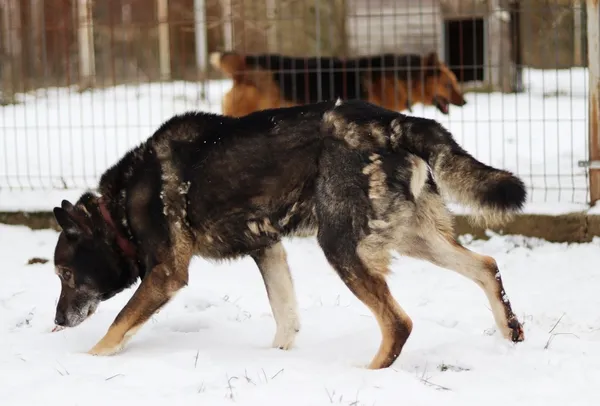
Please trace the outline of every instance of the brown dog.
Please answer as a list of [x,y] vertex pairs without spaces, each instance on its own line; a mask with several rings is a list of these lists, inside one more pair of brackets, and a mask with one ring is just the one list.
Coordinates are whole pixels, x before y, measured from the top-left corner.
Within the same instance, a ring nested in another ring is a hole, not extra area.
[[212,53],[210,59],[213,66],[233,79],[233,86],[224,96],[222,102],[222,114],[239,117],[255,111],[269,108],[286,107],[340,98],[365,100],[391,110],[399,111],[406,110],[412,111],[412,106],[417,103],[436,106],[443,114],[449,114],[449,105],[464,106],[466,102],[454,74],[438,57],[436,53],[431,53],[424,57],[412,54],[400,55],[387,54],[343,60],[331,57],[311,58],[294,58],[275,54],[243,55],[234,52]]

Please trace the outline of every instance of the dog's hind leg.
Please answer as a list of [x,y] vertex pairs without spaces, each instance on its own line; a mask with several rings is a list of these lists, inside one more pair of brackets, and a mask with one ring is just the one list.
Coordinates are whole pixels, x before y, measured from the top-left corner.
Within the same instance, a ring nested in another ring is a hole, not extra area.
[[[342,242],[352,230],[335,229],[320,223],[318,240],[329,262],[352,293],[366,305],[376,317],[382,336],[382,341],[377,353],[369,365],[370,370],[389,367],[399,355],[412,330],[412,322],[410,318],[392,296],[381,268],[377,265],[364,262],[357,253],[355,245]],[[385,254],[378,255],[381,259]]]
[[523,341],[524,337],[523,329],[512,309],[511,304],[505,291],[496,261],[491,257],[475,253],[464,247],[454,239],[450,215],[443,204],[438,194],[425,191],[418,201],[417,216],[417,227],[410,230],[397,230],[396,249],[402,254],[426,260],[444,268],[455,271],[476,283],[485,293],[490,304],[495,321],[503,336],[514,342]]
[[300,328],[299,317],[297,311],[297,302],[292,279],[287,261],[287,256],[283,244],[279,241],[273,245],[258,252],[252,255],[260,271],[264,281],[273,315],[276,323],[276,333],[273,342],[273,347],[286,350],[292,347],[297,333]]
[[452,238],[444,238],[439,234],[427,240],[427,245],[430,249],[429,258],[425,258],[441,267],[452,270],[468,278],[482,288],[488,299],[497,326],[504,337],[514,342],[524,341],[524,332],[522,326],[513,311],[508,297],[505,291],[496,261],[491,257],[475,253],[464,247]]
[[[370,250],[363,249],[364,243],[370,236],[369,216],[372,212],[372,200],[376,198],[375,191],[369,189],[369,180],[362,174],[365,164],[356,152],[333,143],[326,143],[328,148],[321,158],[320,176],[317,182],[315,201],[315,208],[318,221],[318,241],[328,261],[352,293],[367,306],[377,319],[382,335],[382,341],[377,353],[370,363],[369,368],[376,369],[388,367],[397,359],[412,330],[412,321],[393,297],[385,279],[390,259],[389,247],[386,243],[369,245]],[[382,195],[386,194],[385,183],[381,183]]]
[[386,282],[384,275],[376,272],[367,264],[363,263],[356,253],[348,252],[336,244],[328,243],[324,239],[320,239],[326,256],[329,262],[353,294],[365,304],[375,316],[379,325],[382,336],[382,341],[377,353],[369,365],[369,369],[377,369],[389,367],[398,357],[412,330],[412,322],[410,318],[393,297]]

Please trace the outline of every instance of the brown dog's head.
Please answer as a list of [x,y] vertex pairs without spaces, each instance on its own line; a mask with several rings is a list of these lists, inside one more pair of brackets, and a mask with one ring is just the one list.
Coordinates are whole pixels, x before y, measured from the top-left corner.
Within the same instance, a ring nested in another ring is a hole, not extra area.
[[456,76],[448,67],[448,66],[439,60],[437,53],[433,52],[424,57],[423,62],[423,69],[425,73],[425,80],[423,92],[423,103],[429,105],[433,105],[441,112],[446,115],[449,113],[449,105],[463,106],[467,103],[460,89]]
[[59,236],[54,255],[55,270],[61,281],[61,291],[56,310],[55,320],[56,326],[73,327],[78,325],[94,313],[100,302],[108,299],[133,284],[138,274],[135,263],[131,261],[120,251],[114,235],[102,219],[97,205],[92,202],[97,199],[90,194],[85,194],[75,206],[66,200],[62,201],[61,207],[55,207],[53,211],[56,219],[62,230]]

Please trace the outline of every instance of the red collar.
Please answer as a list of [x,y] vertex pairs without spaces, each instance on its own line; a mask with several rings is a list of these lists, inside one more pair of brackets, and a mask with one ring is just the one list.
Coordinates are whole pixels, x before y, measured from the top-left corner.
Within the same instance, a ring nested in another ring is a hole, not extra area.
[[116,227],[107,209],[105,201],[102,196],[98,201],[100,213],[109,226],[113,229],[116,235],[118,245],[126,255],[131,258],[135,258],[136,253],[134,245],[126,238],[122,235]]

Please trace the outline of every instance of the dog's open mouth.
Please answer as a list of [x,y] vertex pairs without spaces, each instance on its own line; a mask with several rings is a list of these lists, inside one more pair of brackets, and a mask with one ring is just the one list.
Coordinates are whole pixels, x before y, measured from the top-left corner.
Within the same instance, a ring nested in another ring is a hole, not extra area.
[[433,103],[436,108],[441,112],[446,115],[449,113],[449,101],[443,97],[439,96],[435,96],[433,99]]

